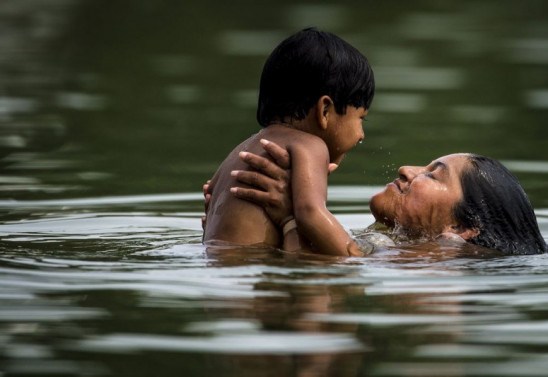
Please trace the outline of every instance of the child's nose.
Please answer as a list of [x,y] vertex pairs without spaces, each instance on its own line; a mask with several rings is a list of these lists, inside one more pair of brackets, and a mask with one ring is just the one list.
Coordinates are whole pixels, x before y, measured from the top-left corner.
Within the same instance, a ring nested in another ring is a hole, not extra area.
[[358,138],[358,143],[362,143],[365,137],[364,130],[362,129],[364,128],[360,129],[360,131],[358,135],[359,139]]

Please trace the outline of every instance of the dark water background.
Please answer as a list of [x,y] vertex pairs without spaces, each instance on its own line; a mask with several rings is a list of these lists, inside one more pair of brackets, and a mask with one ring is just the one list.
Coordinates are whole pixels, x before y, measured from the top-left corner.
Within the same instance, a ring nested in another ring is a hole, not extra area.
[[382,251],[368,258],[332,260],[284,254],[274,250],[207,250],[200,243],[201,185],[238,141],[258,130],[255,114],[258,80],[265,57],[284,37],[311,24],[341,35],[367,55],[375,71],[378,91],[365,127],[366,141],[351,152],[330,180],[330,208],[347,228],[362,228],[373,221],[366,204],[373,192],[395,176],[398,165],[425,164],[439,156],[456,152],[475,152],[502,160],[519,178],[534,204],[544,238],[548,238],[548,48],[548,4],[544,1],[343,1],[333,2],[283,1],[209,1],[3,0],[0,11],[0,376],[119,376],[545,376],[548,367],[548,259],[545,255],[521,257],[480,256],[474,251],[427,244]]

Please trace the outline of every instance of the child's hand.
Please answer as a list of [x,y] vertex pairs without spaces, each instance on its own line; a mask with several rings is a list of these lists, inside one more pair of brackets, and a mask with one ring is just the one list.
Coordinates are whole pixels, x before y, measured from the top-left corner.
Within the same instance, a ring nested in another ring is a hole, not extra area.
[[247,152],[241,152],[240,157],[245,163],[257,170],[255,171],[234,171],[231,173],[239,182],[247,184],[254,188],[232,187],[231,191],[236,197],[253,202],[263,207],[272,221],[281,227],[283,220],[293,215],[293,208],[290,179],[290,158],[289,154],[286,150],[275,143],[262,139],[261,142],[264,148],[269,154],[275,162],[273,162],[266,158]]

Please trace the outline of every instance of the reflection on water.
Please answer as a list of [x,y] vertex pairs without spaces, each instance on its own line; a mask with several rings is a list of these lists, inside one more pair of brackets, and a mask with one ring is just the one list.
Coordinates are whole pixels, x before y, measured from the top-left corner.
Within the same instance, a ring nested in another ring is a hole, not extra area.
[[[379,251],[366,258],[331,258],[289,254],[277,250],[224,248],[214,249],[200,245],[200,211],[173,212],[172,208],[200,206],[201,193],[187,194],[2,202],[2,208],[20,212],[19,219],[0,223],[0,272],[3,276],[0,291],[0,354],[8,374],[123,375],[128,364],[133,374],[146,376],[158,372],[145,354],[162,363],[162,375],[203,375],[204,371],[229,376],[249,372],[252,376],[276,362],[278,375],[341,375],[438,375],[441,369],[445,375],[540,375],[548,365],[545,355],[548,326],[542,314],[547,305],[548,259],[545,255],[505,257],[499,255],[485,256],[442,245],[412,245]],[[363,204],[378,187],[330,187],[331,206],[347,229],[367,226],[372,217],[364,214]]]
[[374,67],[378,91],[365,127],[366,143],[350,153],[341,167],[330,178],[329,207],[347,229],[362,229],[373,221],[367,205],[370,197],[395,177],[399,165],[424,164],[441,155],[465,150],[499,158],[519,177],[534,204],[542,234],[548,239],[548,152],[546,148],[548,6],[542,1],[503,2],[491,0],[436,3],[430,1],[318,4],[282,0],[272,3],[187,1],[157,2],[90,0],[4,0],[0,6],[0,374],[8,376],[33,375],[70,376],[244,376],[545,376],[548,369],[548,258],[544,255],[504,257],[473,248],[426,243],[383,249],[366,258],[332,258],[253,248],[207,248],[201,244],[201,186],[232,147],[259,128],[254,120],[259,76],[265,57],[280,40],[301,27],[315,25],[343,36],[367,55]]

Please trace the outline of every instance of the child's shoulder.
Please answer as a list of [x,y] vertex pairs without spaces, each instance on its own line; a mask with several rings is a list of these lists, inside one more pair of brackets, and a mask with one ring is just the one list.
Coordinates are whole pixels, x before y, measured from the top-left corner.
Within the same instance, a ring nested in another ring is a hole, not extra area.
[[310,133],[296,130],[293,130],[294,132],[288,144],[288,149],[293,150],[307,150],[311,152],[315,152],[317,154],[328,154],[328,148],[326,143],[319,137]]
[[287,127],[274,127],[270,130],[270,134],[265,136],[273,141],[290,149],[296,148],[301,149],[317,149],[323,151],[323,150],[327,151],[327,146],[321,138],[308,132],[294,129]]

